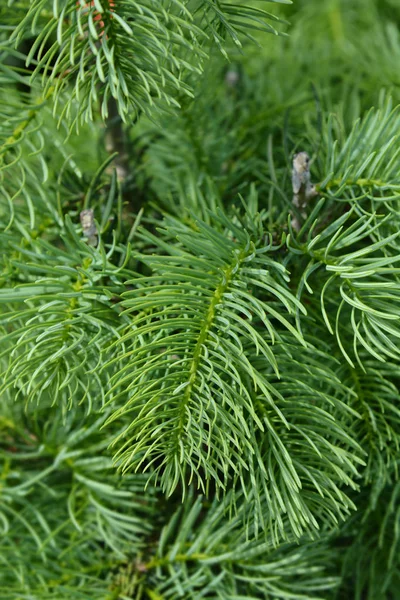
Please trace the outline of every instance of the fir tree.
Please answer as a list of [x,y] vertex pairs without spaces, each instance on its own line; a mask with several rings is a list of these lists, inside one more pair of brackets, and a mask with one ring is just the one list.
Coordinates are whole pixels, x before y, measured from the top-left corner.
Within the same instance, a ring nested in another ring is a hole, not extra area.
[[397,600],[400,596],[400,401],[400,203],[400,6],[397,0],[272,0],[270,9],[262,0],[2,0],[0,4],[0,371],[0,600],[260,600]]

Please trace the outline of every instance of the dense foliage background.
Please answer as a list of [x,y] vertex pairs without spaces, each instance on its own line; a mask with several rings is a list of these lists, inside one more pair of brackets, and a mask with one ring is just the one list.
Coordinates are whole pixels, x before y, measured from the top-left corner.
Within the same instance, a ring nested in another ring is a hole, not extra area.
[[[242,0],[2,0],[0,7],[0,402],[0,599],[5,600],[94,600],[395,599],[400,598],[399,366],[400,310],[399,228],[400,219],[400,7],[398,0]],[[311,156],[311,177],[318,193],[301,213],[293,203],[292,158],[300,150]]]

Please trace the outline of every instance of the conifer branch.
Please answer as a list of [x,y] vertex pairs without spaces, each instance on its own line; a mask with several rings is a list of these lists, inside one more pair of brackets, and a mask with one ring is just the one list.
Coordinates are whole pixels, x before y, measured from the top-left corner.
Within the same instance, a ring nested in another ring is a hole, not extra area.
[[[0,590],[1,599],[142,600],[256,599],[385,600],[397,598],[399,586],[399,321],[400,317],[399,240],[399,101],[400,11],[394,0],[334,2],[272,0],[273,16],[259,0],[10,0],[0,5]],[[291,156],[312,156],[312,170],[297,161],[293,179]],[[279,39],[288,16],[292,22],[289,38]]]

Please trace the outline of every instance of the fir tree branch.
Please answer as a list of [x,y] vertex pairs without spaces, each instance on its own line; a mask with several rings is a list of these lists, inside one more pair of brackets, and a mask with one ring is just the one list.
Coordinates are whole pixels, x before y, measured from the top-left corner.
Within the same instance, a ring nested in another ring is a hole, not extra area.
[[[239,476],[246,463],[239,455],[253,452],[254,443],[249,440],[248,418],[263,429],[252,404],[250,390],[261,390],[274,412],[284,420],[274,401],[276,393],[267,380],[249,362],[242,348],[245,340],[267,359],[273,370],[277,370],[276,361],[270,345],[280,338],[275,322],[302,340],[285,315],[293,311],[297,302],[287,289],[272,276],[285,278],[285,271],[265,254],[267,248],[257,251],[248,234],[221,216],[219,221],[228,228],[225,236],[203,223],[197,222],[198,233],[171,223],[167,235],[178,235],[184,245],[181,251],[147,234],[143,238],[160,245],[160,249],[171,254],[139,259],[151,266],[154,272],[150,277],[139,277],[129,282],[137,288],[126,293],[123,305],[136,314],[132,329],[120,339],[133,345],[125,357],[132,361],[113,377],[110,403],[114,403],[129,390],[129,400],[114,412],[112,420],[133,412],[134,418],[121,439],[129,436],[117,453],[118,460],[124,470],[154,464],[167,494],[171,494],[178,484],[185,486],[194,476],[203,487],[211,478],[220,487],[224,488],[229,477],[226,460],[229,455],[237,457],[237,465],[229,459],[229,468]],[[266,327],[262,336],[251,322],[255,318]],[[267,295],[268,301],[261,301],[249,290],[258,290]],[[226,361],[231,354],[235,356],[236,365]],[[218,256],[216,268],[210,260]]]

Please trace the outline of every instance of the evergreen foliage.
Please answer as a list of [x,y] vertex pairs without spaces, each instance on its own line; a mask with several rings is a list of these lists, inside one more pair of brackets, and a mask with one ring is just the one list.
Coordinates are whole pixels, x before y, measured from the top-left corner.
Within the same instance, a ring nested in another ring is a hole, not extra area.
[[[268,0],[92,0],[2,0],[0,10],[0,600],[237,600],[266,598],[272,600],[397,600],[400,596],[400,370],[400,80],[400,8],[396,0]],[[316,194],[301,208],[293,202],[292,158],[300,150],[311,155],[311,178]]]

